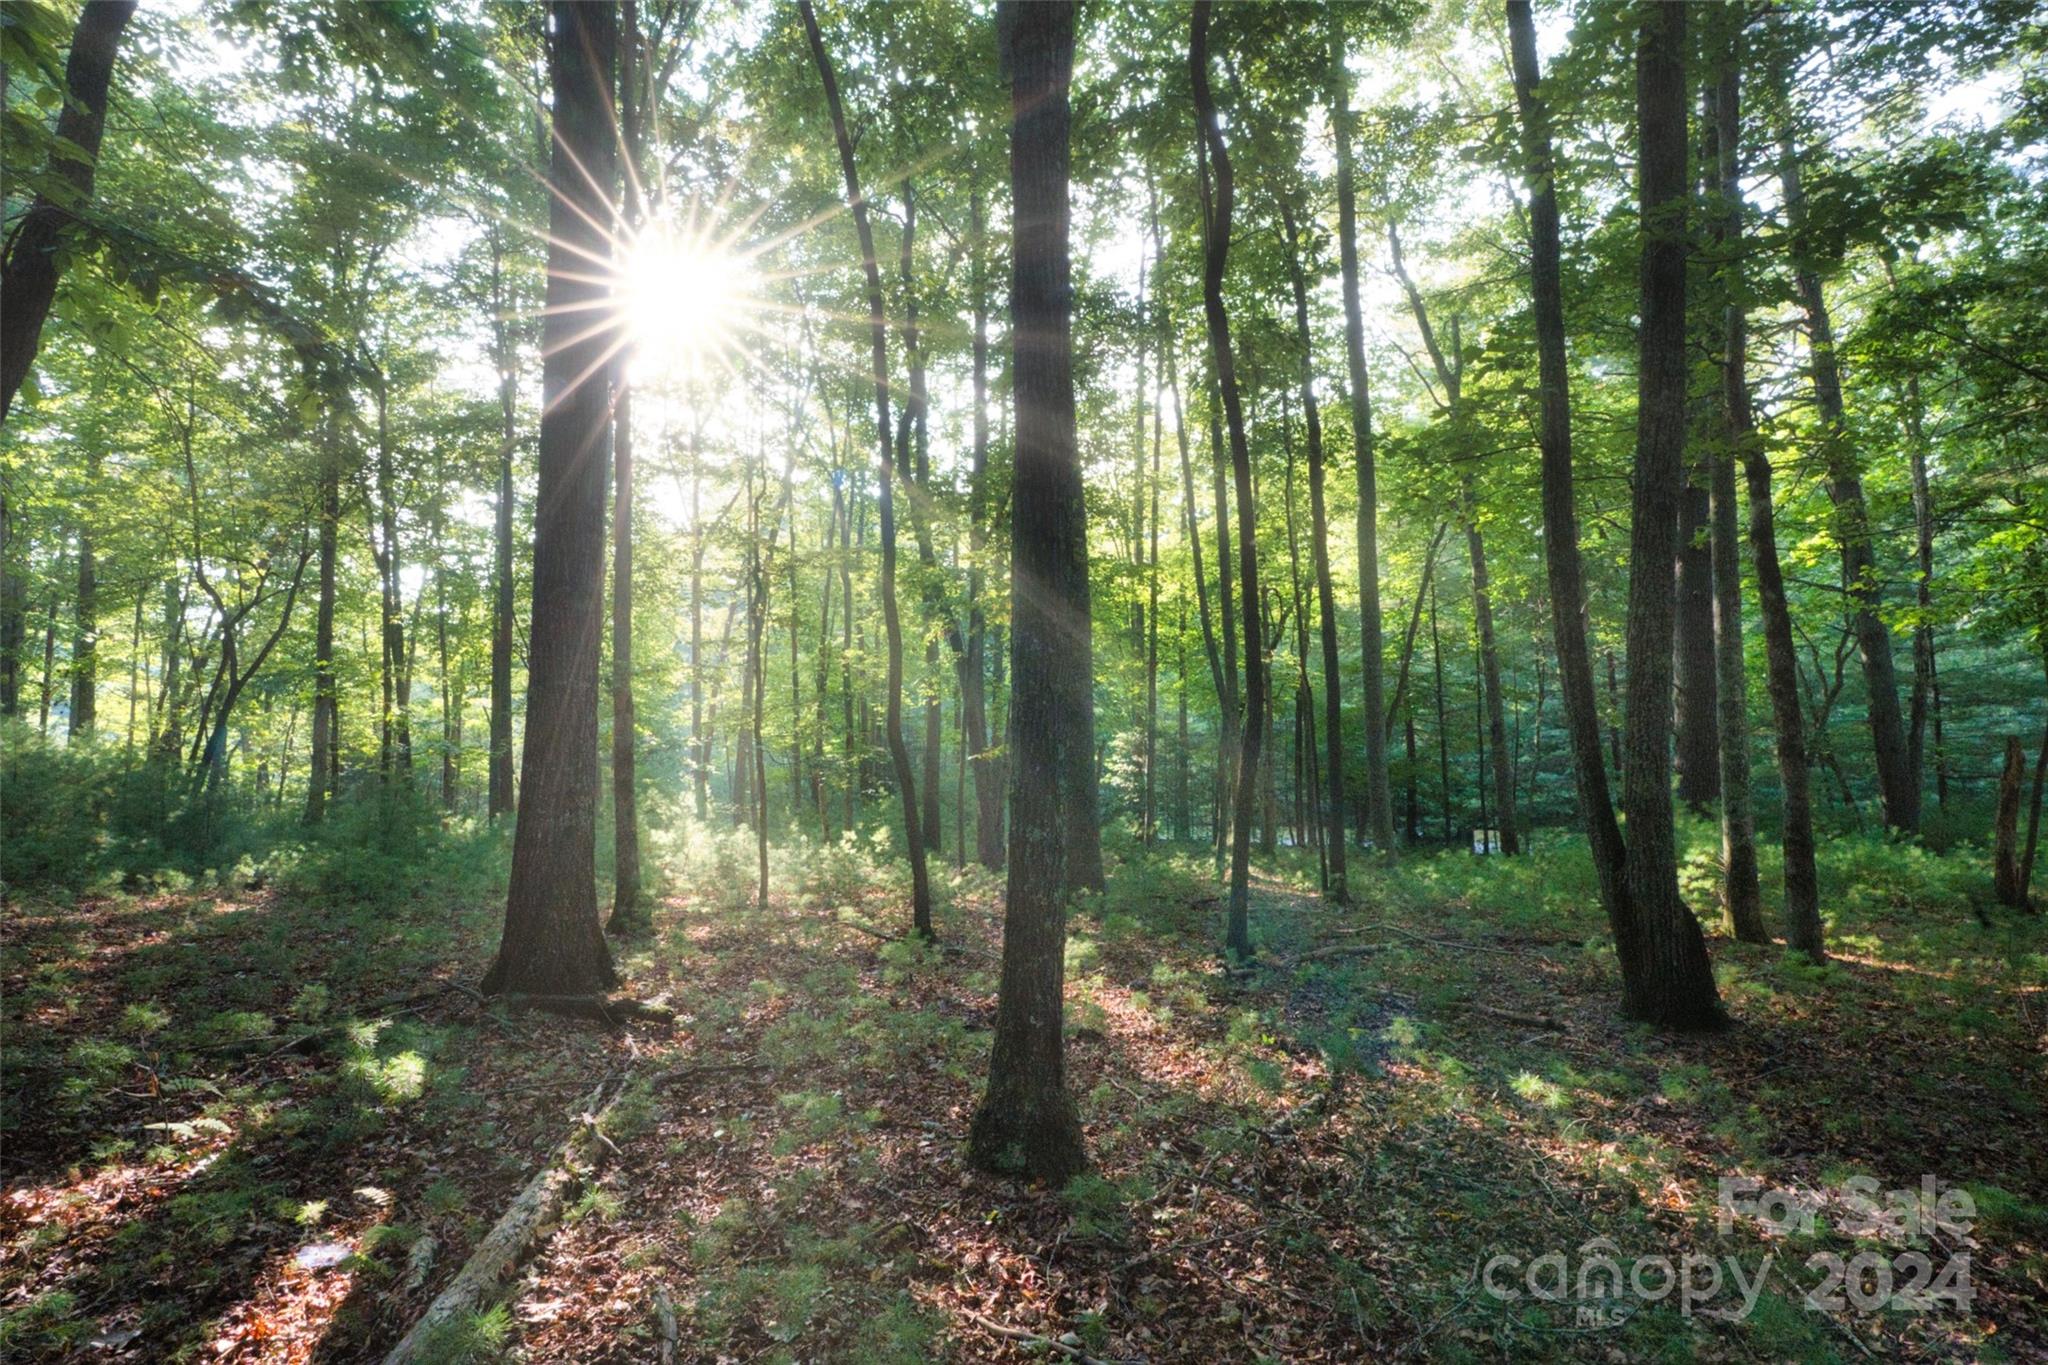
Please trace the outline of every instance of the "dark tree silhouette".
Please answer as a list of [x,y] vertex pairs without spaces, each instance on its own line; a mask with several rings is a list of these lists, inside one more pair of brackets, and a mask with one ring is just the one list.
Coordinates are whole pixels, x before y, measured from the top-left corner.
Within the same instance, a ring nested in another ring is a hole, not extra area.
[[595,902],[595,819],[598,790],[598,679],[604,604],[605,502],[611,435],[608,365],[615,339],[610,328],[591,328],[588,314],[609,295],[607,284],[589,265],[608,256],[617,166],[611,102],[617,28],[615,5],[558,0],[550,6],[554,142],[550,171],[550,231],[528,682],[528,718],[505,928],[497,959],[483,981],[486,993],[593,995],[617,982]]
[[1016,421],[1012,507],[1012,599],[1011,826],[1000,994],[988,1089],[971,1125],[970,1157],[981,1169],[1030,1175],[1060,1184],[1086,1166],[1078,1114],[1065,1088],[1062,1023],[1068,842],[1063,770],[1076,760],[1091,763],[1092,658],[1085,508],[1076,437],[1071,336],[1069,141],[1075,6],[1063,1],[1005,2],[998,20],[1012,85],[1011,168],[1014,217],[1011,310]]

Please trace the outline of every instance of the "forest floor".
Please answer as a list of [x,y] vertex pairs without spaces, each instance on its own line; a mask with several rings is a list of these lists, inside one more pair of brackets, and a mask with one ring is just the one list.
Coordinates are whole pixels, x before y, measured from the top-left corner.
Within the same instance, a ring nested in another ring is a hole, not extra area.
[[[496,1309],[437,1341],[436,1357],[550,1361],[1447,1359],[2048,1359],[2048,930],[2038,918],[1977,919],[1969,900],[1983,860],[1853,841],[1831,845],[1824,868],[1836,963],[1821,969],[1716,936],[1713,948],[1736,1028],[1722,1036],[1672,1040],[1622,1023],[1583,854],[1564,841],[1514,863],[1452,855],[1354,875],[1356,907],[1323,905],[1297,857],[1264,864],[1255,902],[1256,965],[1225,972],[1211,864],[1190,854],[1117,860],[1107,892],[1078,908],[1069,949],[1069,1071],[1097,1169],[1060,1191],[967,1173],[962,1142],[986,1063],[1000,933],[999,885],[981,872],[940,872],[939,949],[901,942],[901,877],[858,844],[778,857],[777,896],[755,909],[743,850],[725,836],[681,860],[651,936],[620,953],[631,993],[675,1007],[674,1031],[507,1013],[466,990],[489,959],[499,910],[488,895],[415,894],[353,905],[245,887],[14,905],[6,945],[5,1195],[0,1197],[0,1357],[41,1360],[352,1360],[378,1357],[417,1317],[605,1080],[621,1095],[603,1123],[608,1151]],[[1960,1188],[1929,1226],[1851,1218],[1854,1176],[1880,1191]],[[1817,1217],[1715,1216],[1724,1176],[1783,1192]]]

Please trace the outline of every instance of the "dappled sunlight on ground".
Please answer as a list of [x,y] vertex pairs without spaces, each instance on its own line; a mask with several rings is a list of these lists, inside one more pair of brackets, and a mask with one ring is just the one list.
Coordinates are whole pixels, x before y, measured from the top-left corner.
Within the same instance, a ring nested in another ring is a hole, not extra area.
[[[8,975],[10,1028],[38,1030],[9,1062],[9,1187],[0,1209],[6,1346],[31,1358],[355,1359],[395,1342],[556,1142],[599,1079],[620,1081],[605,1160],[515,1279],[506,1309],[471,1321],[450,1351],[596,1361],[652,1359],[671,1320],[678,1359],[1355,1359],[1365,1355],[1974,1357],[2048,1351],[2048,1158],[2041,1149],[2043,937],[2038,923],[1982,930],[1960,906],[1937,914],[1898,892],[1857,896],[1837,928],[1890,946],[1823,969],[1716,937],[1717,968],[1738,1028],[1714,1039],[1664,1039],[1618,1020],[1601,919],[1569,846],[1513,863],[1456,856],[1352,873],[1358,906],[1337,911],[1306,893],[1302,864],[1263,866],[1254,895],[1255,964],[1227,972],[1214,952],[1222,916],[1206,856],[1116,857],[1108,891],[1082,899],[1069,943],[1068,1069],[1096,1168],[1060,1191],[965,1172],[961,1146],[986,1066],[1000,944],[999,886],[984,873],[938,873],[940,946],[910,944],[896,871],[856,848],[779,854],[767,912],[713,852],[679,868],[647,938],[619,949],[630,992],[674,1007],[674,1031],[502,1014],[455,986],[480,971],[494,937],[495,905],[316,908],[272,892],[44,907],[18,927]],[[1752,1219],[1716,1231],[1716,1184],[1724,1175],[1822,1193],[1857,1173],[1903,1188],[1926,1172],[1974,1194],[1969,1312],[1808,1311],[1809,1255],[1865,1245],[1825,1227],[1788,1238]],[[1672,1298],[1610,1305],[1590,1324],[1573,1305],[1495,1295],[1481,1273],[1493,1256],[1571,1255],[1595,1243],[1618,1257],[1770,1258],[1771,1277],[1740,1314],[1731,1296],[1688,1314]]]

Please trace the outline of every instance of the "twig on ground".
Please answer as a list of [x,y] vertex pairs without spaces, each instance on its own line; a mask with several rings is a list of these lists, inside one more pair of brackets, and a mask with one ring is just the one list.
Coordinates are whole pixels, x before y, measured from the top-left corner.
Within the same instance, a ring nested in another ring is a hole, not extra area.
[[1071,1343],[1020,1328],[1009,1326],[970,1310],[962,1309],[963,1315],[990,1332],[1005,1339],[1055,1350],[1069,1358],[1082,1361],[1089,1365],[1110,1365],[1110,1363],[1092,1356]]

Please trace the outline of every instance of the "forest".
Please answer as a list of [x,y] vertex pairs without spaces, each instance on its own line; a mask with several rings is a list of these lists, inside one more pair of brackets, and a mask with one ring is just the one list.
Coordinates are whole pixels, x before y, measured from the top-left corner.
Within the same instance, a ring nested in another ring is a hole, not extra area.
[[2048,1361],[2048,929],[2036,880],[2048,760],[2048,7],[2015,0],[6,0],[0,26],[0,1358],[29,1361]]

